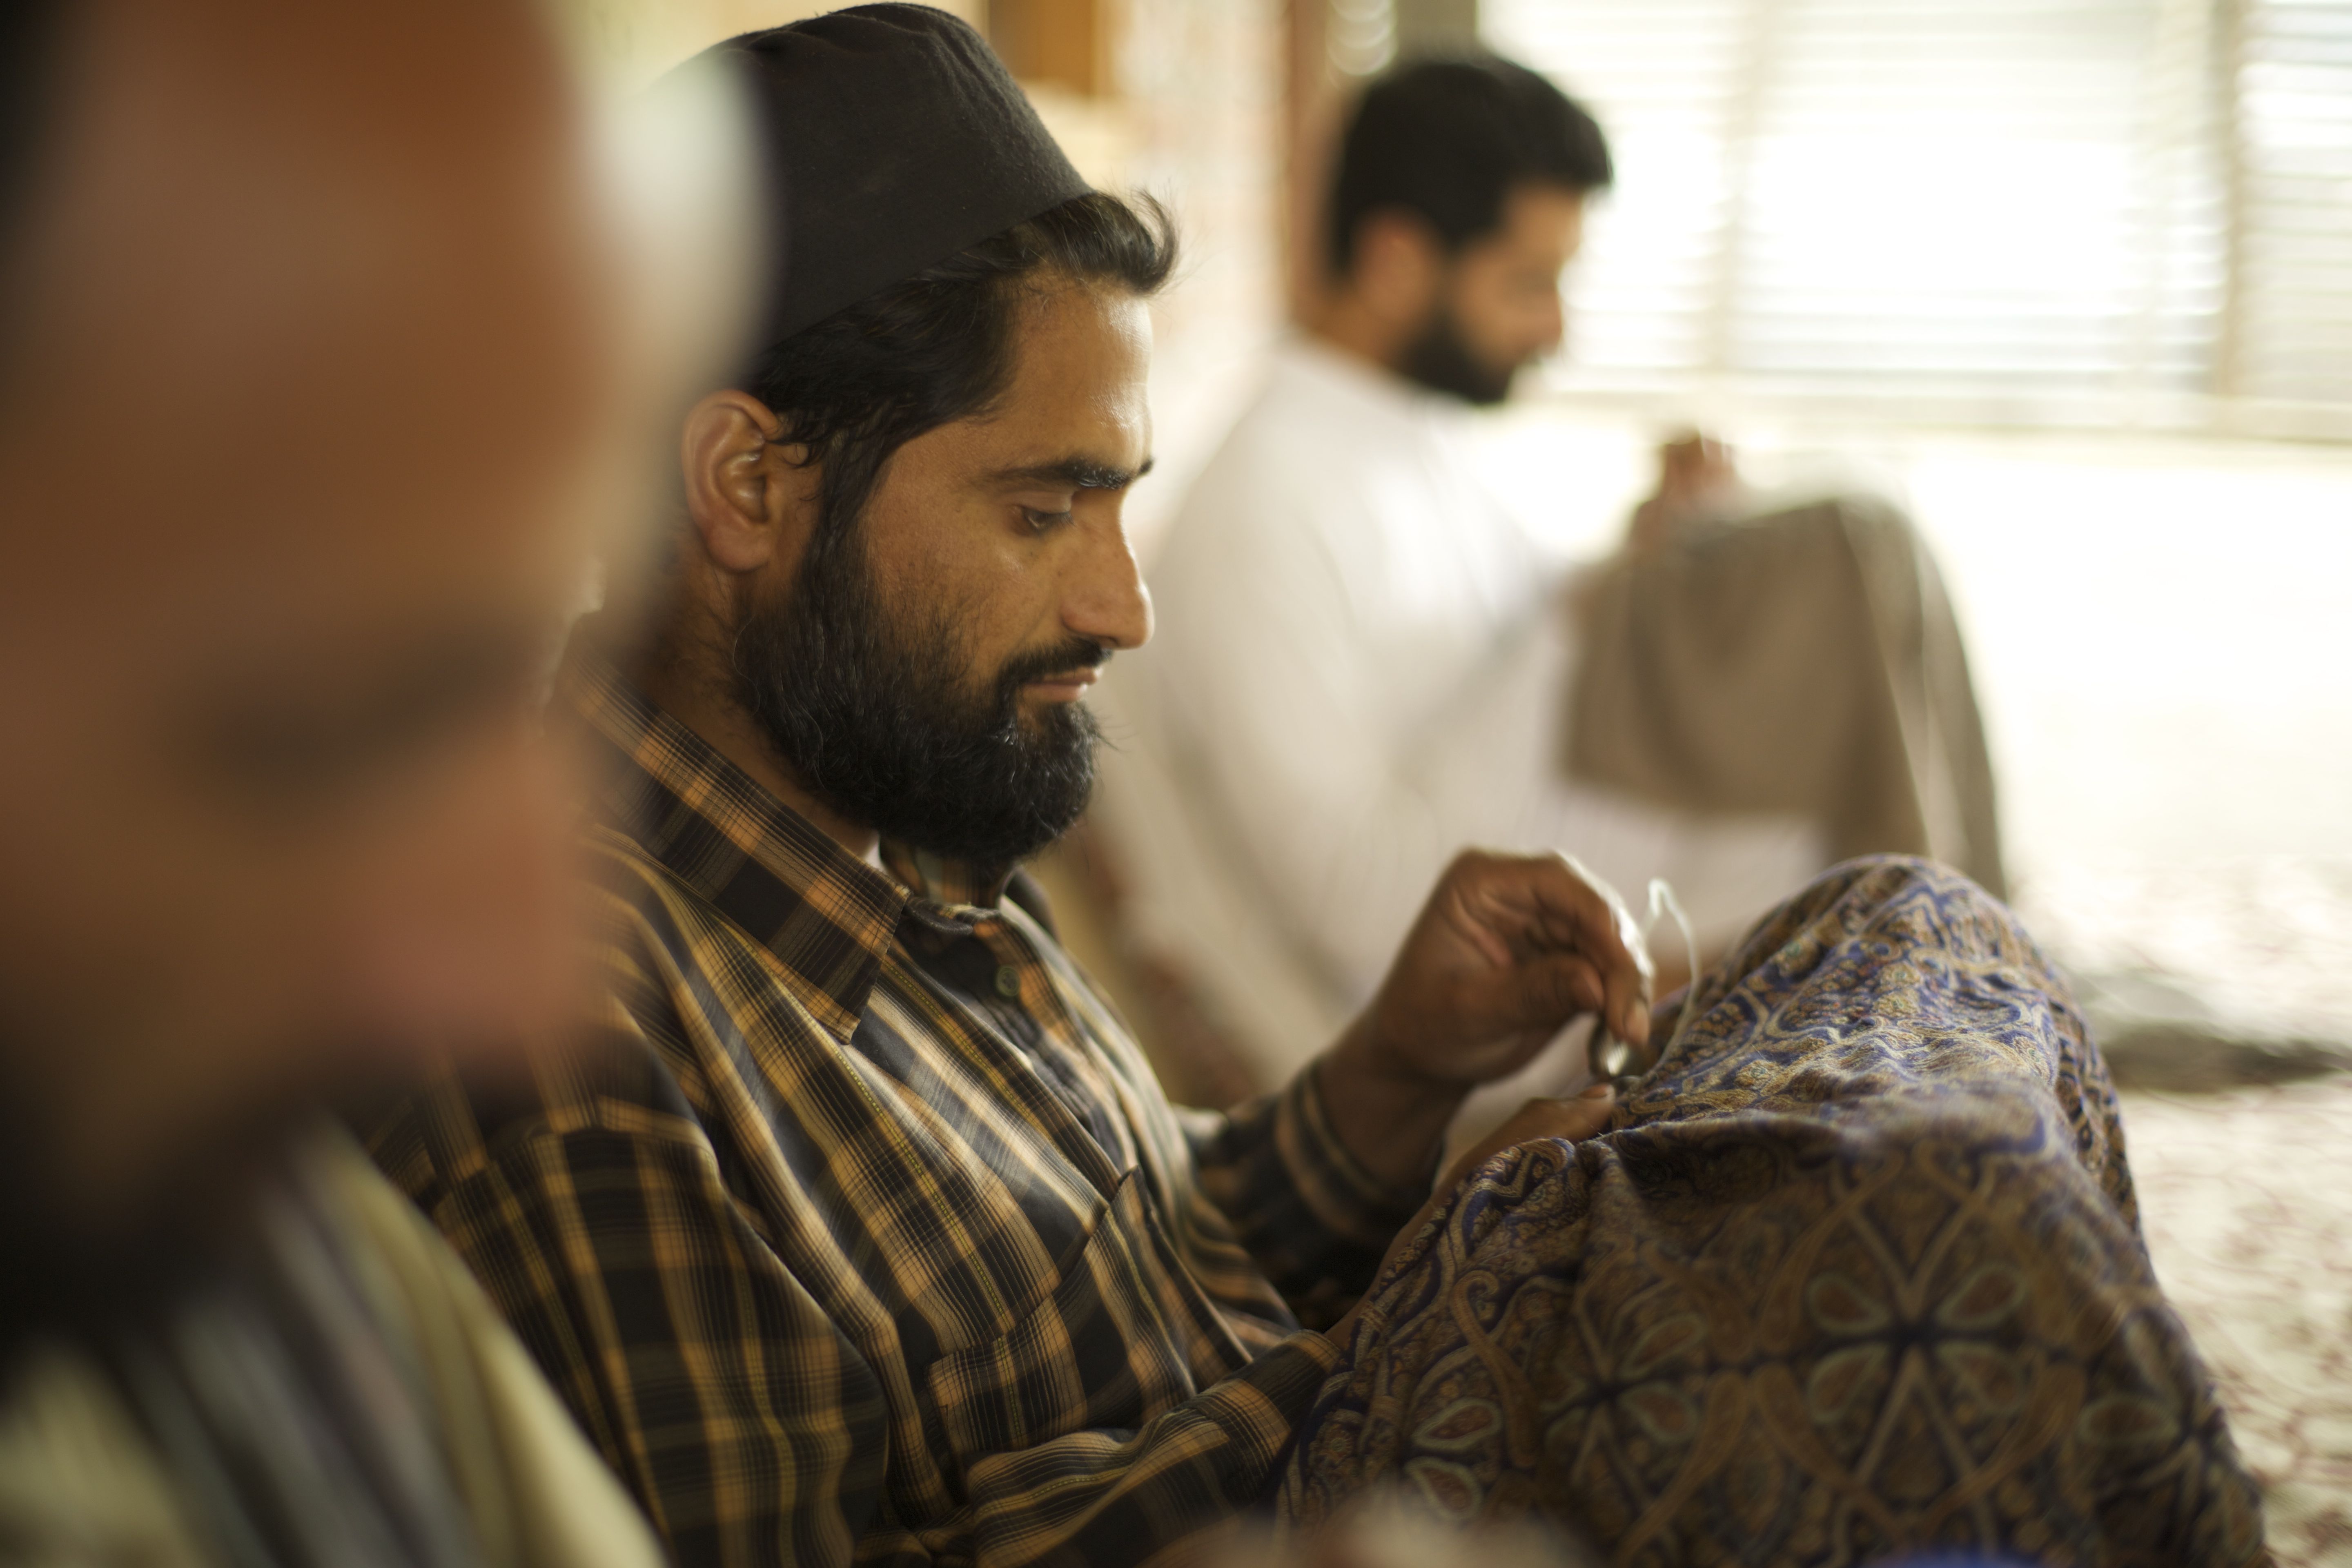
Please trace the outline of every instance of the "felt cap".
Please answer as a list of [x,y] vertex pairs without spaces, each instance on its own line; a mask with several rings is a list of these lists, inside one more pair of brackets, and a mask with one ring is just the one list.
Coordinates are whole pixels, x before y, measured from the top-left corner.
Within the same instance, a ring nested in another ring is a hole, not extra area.
[[756,107],[764,146],[772,230],[784,237],[772,263],[766,344],[776,342],[862,299],[1088,190],[1002,63],[973,27],[944,11],[907,3],[861,5],[730,39],[708,51],[741,73]]

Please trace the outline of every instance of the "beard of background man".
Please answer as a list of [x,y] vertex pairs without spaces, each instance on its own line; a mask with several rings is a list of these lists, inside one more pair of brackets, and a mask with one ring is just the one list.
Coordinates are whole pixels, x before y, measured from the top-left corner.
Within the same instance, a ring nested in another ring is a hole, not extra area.
[[1423,331],[1402,351],[1397,368],[1412,381],[1432,391],[1454,396],[1478,407],[1496,406],[1508,399],[1520,363],[1497,368],[1481,357],[1469,342],[1449,301],[1440,295]]
[[1108,650],[1081,637],[1014,657],[991,677],[974,679],[958,629],[946,613],[895,614],[876,587],[860,526],[855,521],[812,552],[789,595],[751,607],[738,623],[733,647],[734,696],[803,786],[840,813],[897,842],[1000,874],[1057,838],[1079,820],[1092,791],[1097,724],[1083,702],[1054,703],[1025,722],[1019,706],[1024,686],[1052,673],[1100,666]]

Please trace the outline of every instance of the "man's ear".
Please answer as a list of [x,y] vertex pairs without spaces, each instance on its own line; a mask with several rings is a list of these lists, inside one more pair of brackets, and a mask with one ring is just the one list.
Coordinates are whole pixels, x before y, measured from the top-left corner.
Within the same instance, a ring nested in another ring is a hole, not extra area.
[[814,528],[821,474],[817,465],[807,463],[805,449],[791,445],[780,420],[762,402],[743,391],[727,390],[708,395],[687,414],[680,442],[686,510],[711,563],[730,573],[755,573],[779,562],[795,563]]
[[1400,208],[1382,208],[1369,213],[1358,223],[1349,280],[1363,305],[1386,325],[1417,331],[1435,305],[1448,258],[1440,237],[1425,219]]

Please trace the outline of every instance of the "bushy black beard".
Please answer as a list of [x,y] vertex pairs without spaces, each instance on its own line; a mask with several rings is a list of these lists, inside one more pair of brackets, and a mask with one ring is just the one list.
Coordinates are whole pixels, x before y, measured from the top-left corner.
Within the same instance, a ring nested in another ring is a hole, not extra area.
[[1406,348],[1400,368],[1412,380],[1433,391],[1454,395],[1477,406],[1494,406],[1507,400],[1517,368],[1513,366],[1498,370],[1480,360],[1465,338],[1453,310],[1441,300],[1421,334]]
[[1042,676],[1101,664],[1107,650],[1085,639],[1017,657],[976,692],[960,640],[944,616],[901,626],[880,603],[862,545],[862,529],[853,523],[839,539],[814,545],[787,601],[753,609],[739,625],[733,650],[735,696],[802,785],[846,817],[902,844],[970,865],[985,877],[1003,873],[1066,833],[1085,811],[1093,785],[1097,724],[1082,703],[1055,704],[1025,726],[1018,706],[1023,687]]

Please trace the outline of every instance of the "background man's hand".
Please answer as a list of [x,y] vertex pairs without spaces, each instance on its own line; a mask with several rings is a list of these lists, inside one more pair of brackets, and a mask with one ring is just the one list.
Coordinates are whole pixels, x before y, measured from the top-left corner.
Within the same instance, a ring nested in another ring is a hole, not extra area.
[[1629,915],[1566,857],[1468,852],[1450,866],[1419,916],[1372,1005],[1316,1067],[1334,1128],[1351,1152],[1379,1177],[1402,1184],[1427,1171],[1436,1142],[1467,1089],[1522,1067],[1570,1017],[1599,1011],[1612,1032],[1639,1046],[1649,1033],[1645,970]]
[[1633,554],[1642,555],[1671,542],[1676,528],[1685,521],[1727,516],[1741,510],[1747,500],[1732,449],[1714,437],[1694,431],[1664,444],[1659,449],[1660,471],[1656,491],[1635,510],[1629,526],[1627,546]]

